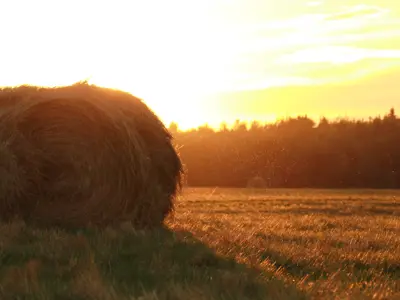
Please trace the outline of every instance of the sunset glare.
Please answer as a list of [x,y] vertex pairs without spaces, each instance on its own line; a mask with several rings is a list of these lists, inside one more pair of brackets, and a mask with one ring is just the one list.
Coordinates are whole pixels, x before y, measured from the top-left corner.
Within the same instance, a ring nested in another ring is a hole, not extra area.
[[31,84],[50,86],[70,84],[88,78],[90,83],[125,90],[141,98],[168,124],[173,121],[178,123],[180,128],[186,129],[206,123],[216,127],[224,121],[230,123],[237,119],[271,121],[281,117],[304,114],[317,118],[345,116],[364,118],[385,113],[392,107],[400,108],[400,0],[324,0],[318,1],[296,0],[186,0],[154,1],[119,0],[109,1],[46,0],[29,1],[15,0],[0,2],[0,28],[2,43],[0,51],[0,86]]

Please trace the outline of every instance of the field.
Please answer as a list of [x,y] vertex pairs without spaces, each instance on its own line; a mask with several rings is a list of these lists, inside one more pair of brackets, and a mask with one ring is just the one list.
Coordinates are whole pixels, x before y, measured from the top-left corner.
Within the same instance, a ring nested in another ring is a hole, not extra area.
[[143,300],[168,299],[384,299],[400,299],[400,191],[352,190],[270,190],[230,189],[192,189],[186,189],[178,201],[175,214],[169,218],[165,229],[151,232],[136,231],[128,224],[99,231],[88,229],[77,232],[54,230],[41,230],[28,227],[18,221],[0,226],[0,299],[139,299]]

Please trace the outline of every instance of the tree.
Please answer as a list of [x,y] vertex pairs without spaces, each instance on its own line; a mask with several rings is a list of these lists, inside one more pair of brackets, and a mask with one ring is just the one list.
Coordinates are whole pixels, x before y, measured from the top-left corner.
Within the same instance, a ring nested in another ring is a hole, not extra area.
[[179,131],[178,124],[174,122],[171,122],[169,126],[169,131],[173,134],[179,133],[177,132]]

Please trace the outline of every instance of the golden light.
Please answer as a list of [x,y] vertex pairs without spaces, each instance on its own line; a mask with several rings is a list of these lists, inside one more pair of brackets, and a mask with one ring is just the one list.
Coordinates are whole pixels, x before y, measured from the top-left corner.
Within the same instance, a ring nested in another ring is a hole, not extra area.
[[94,1],[57,3],[41,0],[27,5],[20,15],[20,21],[13,20],[13,11],[18,11],[18,4],[7,2],[5,9],[10,12],[0,23],[8,28],[5,38],[12,47],[1,54],[2,71],[0,75],[0,85],[16,85],[25,83],[51,86],[68,84],[89,78],[91,83],[109,87],[122,89],[144,99],[161,117],[166,122],[177,121],[181,127],[186,128],[204,123],[206,116],[201,104],[202,99],[205,95],[221,88],[229,78],[229,71],[234,61],[234,52],[228,37],[222,48],[220,42],[217,47],[212,46],[223,36],[223,26],[210,17],[210,3],[190,5],[184,1],[110,1],[106,2]]
[[[87,79],[93,84],[125,90],[143,99],[167,124],[175,120],[183,130],[209,122],[216,128],[223,121],[258,118],[265,122],[275,119],[285,113],[296,114],[296,109],[304,106],[298,101],[299,95],[289,94],[294,85],[315,86],[317,96],[320,84],[342,81],[353,81],[362,75],[370,75],[399,65],[400,51],[393,48],[400,43],[400,39],[395,39],[396,13],[400,14],[400,5],[388,0],[381,1],[384,8],[349,0],[345,6],[324,1],[297,1],[288,6],[288,1],[256,0],[211,0],[197,1],[177,0],[163,1],[159,0],[69,1],[38,0],[34,1],[15,0],[2,2],[0,9],[6,12],[0,19],[1,37],[6,43],[0,50],[0,85],[36,84],[49,86],[64,85]],[[257,99],[249,99],[246,95],[234,97],[242,99],[239,104],[216,98],[222,92],[262,91],[277,87],[288,90],[268,92],[268,98],[261,92],[257,93]],[[319,109],[318,114],[327,113]]]

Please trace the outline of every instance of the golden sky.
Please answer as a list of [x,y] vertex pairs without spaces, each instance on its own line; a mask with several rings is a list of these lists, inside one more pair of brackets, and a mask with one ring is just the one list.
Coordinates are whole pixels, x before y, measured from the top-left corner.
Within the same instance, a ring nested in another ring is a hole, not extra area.
[[166,123],[176,120],[183,129],[206,123],[217,126],[222,121],[233,122],[236,118],[268,120],[283,116],[306,114],[317,118],[322,115],[330,117],[340,116],[363,117],[385,113],[392,106],[400,108],[400,0],[322,0],[318,1],[296,0],[114,0],[24,0],[0,0],[0,38],[0,86],[21,84],[62,85],[89,78],[92,83],[126,90],[143,99]]

